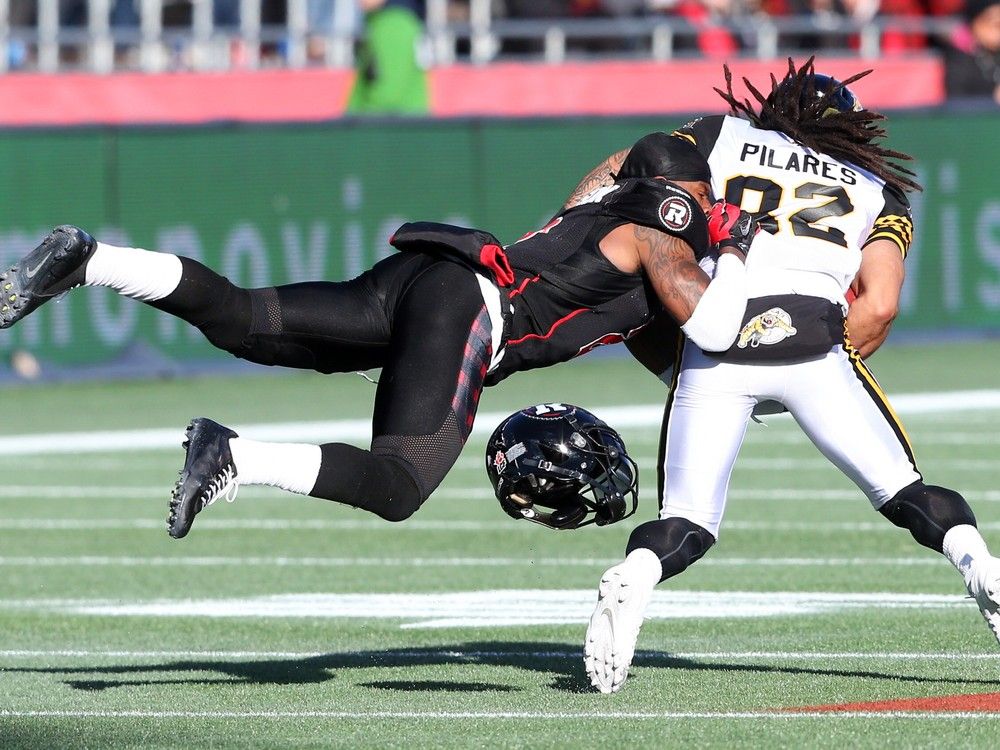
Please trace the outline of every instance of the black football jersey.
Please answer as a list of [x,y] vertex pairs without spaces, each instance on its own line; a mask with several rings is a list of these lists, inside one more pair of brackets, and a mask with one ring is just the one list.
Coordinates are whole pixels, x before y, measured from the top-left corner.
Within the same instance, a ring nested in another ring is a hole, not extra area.
[[[616,227],[629,223],[651,227],[684,238],[699,257],[708,250],[707,221],[695,199],[688,192],[658,179],[628,179],[595,190],[580,204],[555,216],[547,225],[506,247],[506,254],[516,278],[511,288],[501,291],[509,296],[510,310],[506,351],[495,369],[487,377],[488,386],[497,383],[514,372],[537,368],[565,361],[602,345],[623,341],[643,328],[662,307],[643,273],[623,273],[600,251],[599,242]],[[674,347],[674,341],[665,341],[664,347]]]

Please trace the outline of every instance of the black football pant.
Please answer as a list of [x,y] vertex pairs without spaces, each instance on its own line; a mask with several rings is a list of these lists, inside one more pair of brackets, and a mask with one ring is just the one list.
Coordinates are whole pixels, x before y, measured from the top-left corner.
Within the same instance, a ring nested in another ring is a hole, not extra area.
[[362,508],[394,522],[409,517],[436,488],[457,459],[471,429],[492,350],[491,323],[475,274],[458,264],[417,254],[401,253],[384,260],[355,279],[345,282],[310,282],[253,290],[240,288],[196,261],[182,257],[183,277],[175,292],[151,304],[198,327],[214,345],[252,362],[332,373],[382,368],[376,392],[370,451],[339,443],[323,444],[320,473],[310,495]]

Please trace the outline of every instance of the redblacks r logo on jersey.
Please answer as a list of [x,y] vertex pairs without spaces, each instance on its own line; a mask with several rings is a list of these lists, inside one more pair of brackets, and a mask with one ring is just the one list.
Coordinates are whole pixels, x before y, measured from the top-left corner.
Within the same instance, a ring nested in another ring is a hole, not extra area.
[[687,228],[690,224],[692,219],[691,210],[688,202],[679,197],[671,197],[663,201],[660,205],[658,213],[661,222],[664,226],[673,231],[681,231]]

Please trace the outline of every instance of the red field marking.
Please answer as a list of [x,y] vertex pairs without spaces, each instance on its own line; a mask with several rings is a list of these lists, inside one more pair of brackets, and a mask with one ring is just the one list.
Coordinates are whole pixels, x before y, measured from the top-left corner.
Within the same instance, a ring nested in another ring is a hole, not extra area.
[[902,711],[925,712],[971,712],[1000,713],[1000,692],[993,693],[941,696],[836,704],[830,704],[787,709],[792,712],[895,712]]

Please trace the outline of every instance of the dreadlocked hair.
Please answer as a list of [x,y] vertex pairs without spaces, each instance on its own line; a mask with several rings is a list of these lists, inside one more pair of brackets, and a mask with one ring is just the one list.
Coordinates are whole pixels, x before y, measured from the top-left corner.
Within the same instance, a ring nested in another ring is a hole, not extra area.
[[886,137],[885,129],[876,123],[885,119],[884,115],[865,109],[858,111],[838,111],[832,103],[834,97],[841,89],[873,72],[868,70],[852,76],[821,96],[817,95],[814,77],[814,57],[810,57],[798,70],[792,59],[788,58],[788,71],[780,83],[772,73],[770,94],[765,96],[744,76],[743,82],[759,106],[759,112],[748,99],[738,100],[733,91],[733,78],[728,65],[724,65],[726,90],[714,89],[729,105],[733,115],[749,120],[754,127],[782,132],[802,145],[842,161],[849,162],[881,178],[889,187],[901,192],[923,190],[913,178],[916,174],[894,160],[911,161],[911,156],[884,147],[876,142]]

